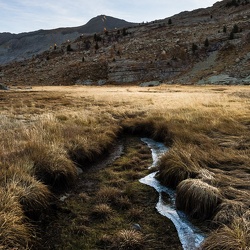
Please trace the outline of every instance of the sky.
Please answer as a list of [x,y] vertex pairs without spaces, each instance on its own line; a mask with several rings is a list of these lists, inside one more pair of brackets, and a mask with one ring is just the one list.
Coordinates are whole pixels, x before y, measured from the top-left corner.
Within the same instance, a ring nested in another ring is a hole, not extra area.
[[15,33],[28,32],[43,29],[52,29],[62,27],[74,27],[86,24],[90,19],[99,15],[104,15],[111,16],[129,21],[138,23],[157,20],[170,17],[183,11],[212,6],[217,0],[131,0],[133,1],[125,0],[58,0],[0,0],[0,32],[8,32]]

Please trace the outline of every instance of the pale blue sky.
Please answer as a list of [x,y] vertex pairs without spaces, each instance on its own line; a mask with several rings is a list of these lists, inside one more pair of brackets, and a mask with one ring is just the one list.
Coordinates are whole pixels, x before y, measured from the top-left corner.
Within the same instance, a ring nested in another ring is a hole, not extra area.
[[131,1],[127,0],[111,0],[107,1],[101,0],[23,0],[0,0],[0,32],[5,32],[18,33],[38,30],[41,29],[50,29],[62,27],[71,27],[80,26],[86,23],[95,16],[103,14],[126,20],[132,22],[146,22],[169,17],[182,11],[212,6],[217,0],[135,0]]

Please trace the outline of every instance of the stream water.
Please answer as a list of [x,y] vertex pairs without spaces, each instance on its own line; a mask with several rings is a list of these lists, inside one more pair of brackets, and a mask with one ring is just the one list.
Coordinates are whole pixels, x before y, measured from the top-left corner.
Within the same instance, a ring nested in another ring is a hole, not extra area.
[[[154,188],[159,194],[159,198],[158,202],[156,206],[157,211],[162,215],[170,219],[174,224],[178,233],[179,238],[181,243],[184,250],[193,250],[198,249],[205,237],[199,229],[190,223],[184,213],[180,212],[175,209],[175,191],[171,189],[161,185],[155,177],[157,172],[154,172],[143,178],[139,180],[142,183],[150,186]],[[142,141],[148,145],[152,152],[153,163],[149,168],[154,167],[157,163],[163,153],[164,154],[168,149],[163,143],[157,142],[148,138],[142,138]],[[169,198],[166,203],[163,199],[162,193],[167,194]]]

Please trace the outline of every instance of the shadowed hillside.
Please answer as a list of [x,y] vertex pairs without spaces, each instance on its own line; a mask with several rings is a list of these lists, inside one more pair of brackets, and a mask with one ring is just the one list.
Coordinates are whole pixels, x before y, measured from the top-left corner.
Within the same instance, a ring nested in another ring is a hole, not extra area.
[[0,33],[0,64],[7,63],[14,60],[20,61],[26,58],[30,58],[35,55],[47,50],[55,44],[60,45],[64,42],[68,40],[74,40],[78,37],[83,34],[90,34],[98,32],[102,32],[104,28],[111,29],[134,25],[133,23],[129,23],[124,20],[102,15],[96,17],[91,19],[87,24],[78,27],[66,28],[61,28],[49,30],[40,30],[32,32],[16,34],[6,33]]
[[[67,85],[82,84],[86,85],[95,84],[100,85],[108,83],[122,84],[126,83],[143,84],[143,86],[157,85],[161,83],[206,84],[250,84],[250,4],[248,0],[241,0],[237,2],[230,0],[223,0],[208,8],[195,10],[190,12],[186,11],[166,19],[120,28],[113,25],[116,21],[109,17],[105,20],[103,15],[93,19],[84,26],[87,31],[91,25],[102,31],[94,34],[79,34],[80,27],[75,29],[76,40],[67,41],[56,47],[36,55],[31,59],[13,63],[2,67],[1,72],[2,82],[7,85]],[[60,29],[50,35],[50,39],[63,33],[65,37],[73,34]],[[124,22],[120,20],[117,24],[121,27]],[[47,44],[53,44],[51,39]]]

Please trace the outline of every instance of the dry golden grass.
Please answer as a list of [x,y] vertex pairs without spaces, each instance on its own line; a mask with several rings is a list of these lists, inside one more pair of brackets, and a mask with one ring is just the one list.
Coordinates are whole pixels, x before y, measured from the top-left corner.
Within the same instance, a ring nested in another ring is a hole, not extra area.
[[21,249],[26,249],[31,241],[32,237],[30,224],[25,223],[25,217],[22,210],[21,206],[18,201],[17,197],[13,193],[8,190],[0,188],[0,193],[0,249],[10,249],[14,248]]
[[28,144],[26,149],[24,151],[30,158],[33,162],[33,170],[35,175],[39,180],[48,185],[52,187],[60,190],[64,190],[64,187],[70,186],[76,179],[76,173],[77,175],[76,169],[74,165],[67,155],[64,149],[60,147],[54,145],[50,145],[51,147],[41,145],[37,144]]
[[[6,241],[2,240],[0,244],[25,247],[32,237],[30,225],[23,220],[23,215],[25,211],[35,210],[41,207],[46,208],[51,196],[48,187],[53,191],[57,190],[62,191],[75,182],[77,176],[76,165],[85,169],[106,154],[120,135],[124,132],[151,137],[162,141],[172,149],[162,158],[160,165],[159,179],[164,183],[174,187],[183,182],[188,183],[190,178],[195,178],[194,182],[203,183],[202,187],[209,185],[210,190],[218,190],[222,201],[221,205],[215,212],[214,217],[217,224],[228,222],[235,218],[224,218],[220,214],[223,210],[234,209],[236,215],[241,213],[242,207],[249,207],[250,160],[250,89],[246,86],[171,86],[163,85],[158,87],[142,88],[132,86],[114,87],[116,86],[90,87],[73,86],[69,87],[35,87],[31,90],[10,91],[6,92],[0,91],[0,105],[1,109],[0,120],[0,166],[4,173],[0,179],[3,196],[13,202],[11,209],[8,213],[2,205],[0,213],[8,222],[1,225],[0,232],[4,229]],[[189,197],[206,197],[200,201],[205,204],[209,196],[206,188],[193,188]],[[104,190],[107,197],[119,196],[121,202],[129,204],[126,198],[111,190]],[[100,193],[100,203],[106,202],[111,198],[103,199],[104,195]],[[118,187],[124,183],[120,181],[113,185]],[[207,209],[205,205],[201,205],[200,211]],[[128,178],[138,178],[139,176],[128,176]],[[20,175],[13,174],[13,169]],[[202,195],[196,194],[202,190]],[[135,158],[133,164],[137,164]]]
[[244,218],[239,218],[241,219],[236,219],[229,225],[225,225],[220,228],[214,232],[212,232],[210,236],[204,242],[201,247],[202,250],[222,249],[229,250],[245,250],[249,249],[250,243],[250,228],[249,219],[248,221]]
[[25,212],[36,212],[41,213],[43,209],[47,208],[52,197],[52,195],[47,186],[37,180],[32,176],[25,172],[20,168],[15,168],[11,166],[7,169],[3,169],[0,171],[1,175],[1,185],[7,189],[9,193],[16,197]]

